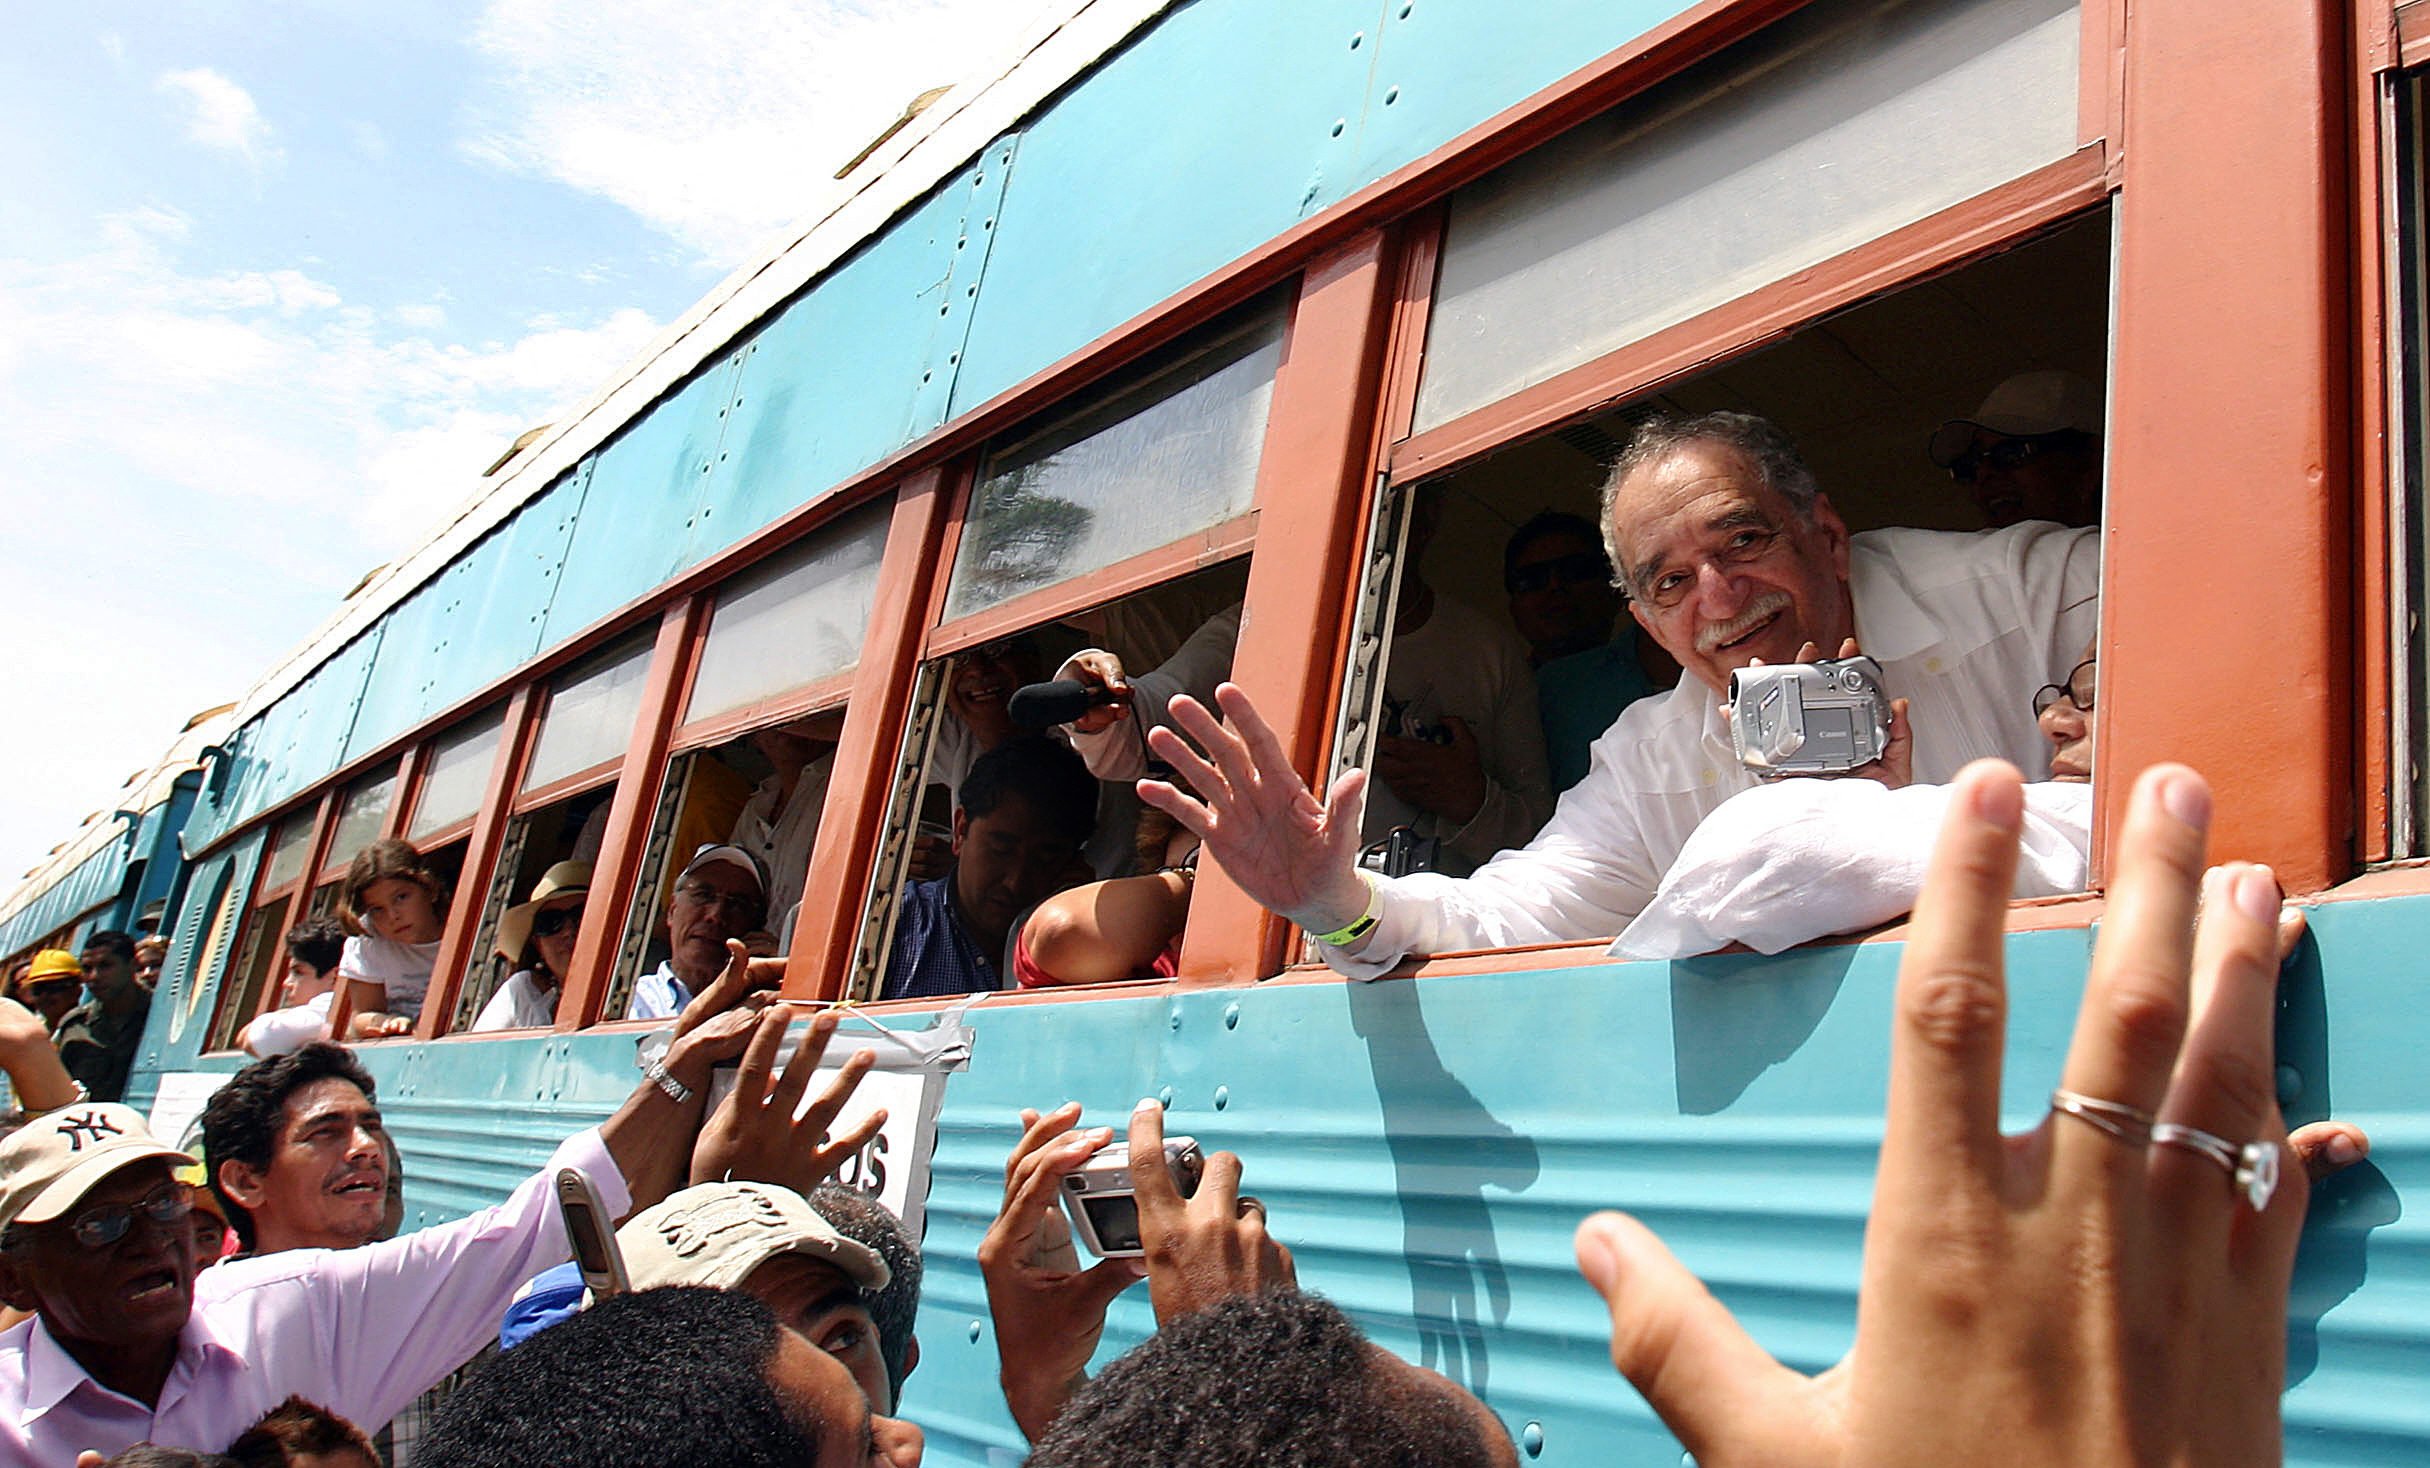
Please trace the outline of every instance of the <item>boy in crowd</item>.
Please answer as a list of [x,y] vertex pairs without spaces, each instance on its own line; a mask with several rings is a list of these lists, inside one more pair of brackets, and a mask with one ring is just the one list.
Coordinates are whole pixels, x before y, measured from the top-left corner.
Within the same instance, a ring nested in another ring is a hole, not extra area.
[[314,918],[297,924],[284,939],[288,963],[278,1008],[256,1017],[240,1032],[239,1045],[247,1053],[263,1059],[280,1056],[328,1036],[328,1020],[337,980],[337,970],[345,939],[343,928],[332,918]]

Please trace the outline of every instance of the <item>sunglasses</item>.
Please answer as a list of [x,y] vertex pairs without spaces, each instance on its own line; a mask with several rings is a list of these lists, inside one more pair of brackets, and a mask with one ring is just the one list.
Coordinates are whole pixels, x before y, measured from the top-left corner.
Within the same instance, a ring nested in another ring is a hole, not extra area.
[[128,1234],[138,1216],[164,1227],[176,1225],[188,1218],[194,1209],[192,1191],[188,1184],[169,1182],[133,1204],[101,1205],[77,1214],[69,1224],[70,1235],[84,1248],[95,1251],[115,1244]]
[[1970,448],[1950,463],[1947,470],[1957,483],[1972,483],[1985,468],[2003,472],[2014,472],[2029,463],[2050,444],[2048,437],[2008,437],[1982,447]]
[[538,938],[550,938],[577,928],[583,911],[581,905],[568,908],[557,908],[544,910],[534,916],[531,926],[531,936]]
[[1597,552],[1581,551],[1515,568],[1506,576],[1506,591],[1514,595],[1530,594],[1550,589],[1556,585],[1572,585],[1610,582],[1610,567],[1604,556]]

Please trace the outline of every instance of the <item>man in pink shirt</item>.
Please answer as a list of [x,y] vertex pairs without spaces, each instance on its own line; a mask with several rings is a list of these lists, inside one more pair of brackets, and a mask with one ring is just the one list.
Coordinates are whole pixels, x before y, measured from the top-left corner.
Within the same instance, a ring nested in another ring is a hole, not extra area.
[[572,1136],[502,1204],[449,1224],[352,1250],[302,1249],[225,1263],[197,1275],[188,1222],[192,1192],[171,1174],[191,1159],[152,1140],[139,1114],[123,1106],[82,1103],[45,1115],[0,1144],[0,1299],[37,1317],[0,1334],[0,1464],[69,1464],[87,1449],[111,1455],[142,1441],[217,1452],[288,1395],[300,1394],[356,1422],[382,1423],[481,1348],[522,1282],[569,1257],[550,1182],[559,1167],[578,1167],[594,1180],[612,1216],[654,1202],[680,1183],[702,1115],[712,1067],[741,1054],[758,1016],[736,1005],[747,982],[740,962],[685,1011],[664,1060],[605,1124]]

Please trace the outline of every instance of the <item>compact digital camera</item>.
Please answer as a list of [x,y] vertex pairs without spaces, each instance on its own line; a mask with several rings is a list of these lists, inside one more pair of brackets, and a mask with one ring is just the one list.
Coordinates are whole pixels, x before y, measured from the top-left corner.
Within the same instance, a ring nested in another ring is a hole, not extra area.
[[[1128,1146],[1119,1142],[1108,1146],[1083,1167],[1065,1178],[1062,1198],[1075,1235],[1099,1258],[1140,1257],[1144,1253]],[[1204,1159],[1194,1138],[1169,1136],[1164,1143],[1164,1161],[1182,1197],[1193,1195],[1203,1175]]]
[[1879,664],[1862,656],[1814,663],[1753,666],[1733,671],[1730,688],[1734,745],[1743,765],[1767,776],[1844,773],[1880,759],[1888,746],[1890,703],[1881,685]]

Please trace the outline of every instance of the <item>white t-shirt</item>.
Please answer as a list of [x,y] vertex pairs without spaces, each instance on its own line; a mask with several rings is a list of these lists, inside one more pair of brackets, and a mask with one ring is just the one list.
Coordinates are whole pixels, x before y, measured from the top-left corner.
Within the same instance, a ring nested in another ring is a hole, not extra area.
[[554,1024],[558,993],[555,987],[543,987],[532,969],[516,971],[493,995],[470,1027],[472,1033],[508,1029],[546,1027]]
[[382,985],[386,991],[385,1012],[410,1019],[417,1018],[428,990],[440,943],[404,944],[364,934],[346,939],[337,971],[343,980]]
[[310,1043],[329,1038],[328,1020],[335,993],[333,988],[299,1005],[269,1011],[251,1020],[240,1035],[240,1045],[256,1057],[270,1058],[290,1053]]

